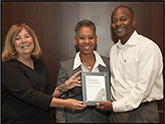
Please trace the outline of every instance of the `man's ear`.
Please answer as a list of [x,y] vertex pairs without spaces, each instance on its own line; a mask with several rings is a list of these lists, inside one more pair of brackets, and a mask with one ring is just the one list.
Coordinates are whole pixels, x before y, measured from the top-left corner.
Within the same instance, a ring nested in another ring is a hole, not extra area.
[[135,26],[136,20],[136,18],[133,18],[133,21],[132,26]]

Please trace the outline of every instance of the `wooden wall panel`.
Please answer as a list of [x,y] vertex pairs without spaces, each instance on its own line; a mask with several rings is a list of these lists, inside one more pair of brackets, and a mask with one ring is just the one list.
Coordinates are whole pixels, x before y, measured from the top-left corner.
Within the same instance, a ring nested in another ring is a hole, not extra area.
[[[97,51],[102,55],[109,56],[109,51],[116,40],[117,40],[111,32],[111,28],[110,23],[111,23],[110,16],[113,10],[119,5],[126,5],[130,6],[133,10],[136,18],[136,23],[135,27],[139,33],[153,40],[157,43],[163,54],[163,2],[1,2],[2,11],[1,14],[1,29],[2,33],[1,38],[1,45],[3,46],[5,39],[5,37],[11,25],[18,23],[25,23],[29,25],[33,29],[37,36],[39,40],[43,53],[41,59],[45,61],[48,67],[53,83],[56,84],[56,80],[59,68],[59,64],[61,60],[69,59],[69,58],[74,56],[76,52],[74,48],[74,36],[75,34],[74,29],[75,25],[79,20],[84,19],[89,19],[93,21],[97,27],[98,43]],[[158,101],[159,107],[159,111],[161,116],[160,122],[163,122],[163,100]]]

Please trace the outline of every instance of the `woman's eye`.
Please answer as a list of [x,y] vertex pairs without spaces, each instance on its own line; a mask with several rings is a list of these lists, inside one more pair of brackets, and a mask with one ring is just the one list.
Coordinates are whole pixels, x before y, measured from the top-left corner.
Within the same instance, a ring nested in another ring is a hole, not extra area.
[[25,38],[29,38],[31,36],[26,35],[28,36],[25,36]]
[[17,38],[14,40],[19,40],[20,38],[21,37],[16,37]]
[[84,37],[80,37],[80,39],[84,40],[85,38]]

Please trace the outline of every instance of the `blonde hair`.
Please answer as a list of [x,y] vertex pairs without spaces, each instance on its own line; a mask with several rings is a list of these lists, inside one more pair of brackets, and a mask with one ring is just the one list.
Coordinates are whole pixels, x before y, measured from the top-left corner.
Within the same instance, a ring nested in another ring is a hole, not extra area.
[[2,61],[5,62],[12,59],[15,60],[17,59],[17,53],[14,47],[14,44],[16,37],[20,31],[21,31],[24,27],[33,39],[34,45],[34,49],[31,56],[32,59],[35,60],[39,59],[42,53],[42,51],[39,44],[37,37],[34,32],[28,25],[24,24],[15,24],[17,25],[13,25],[9,30],[6,37],[5,43],[3,48],[2,57]]

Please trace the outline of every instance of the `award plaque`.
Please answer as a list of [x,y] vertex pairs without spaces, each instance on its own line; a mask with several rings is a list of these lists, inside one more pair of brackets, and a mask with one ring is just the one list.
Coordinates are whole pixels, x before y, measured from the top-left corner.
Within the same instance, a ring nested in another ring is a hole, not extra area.
[[108,72],[83,72],[81,73],[82,85],[83,102],[84,105],[93,106],[95,106],[97,102],[109,101],[110,99],[110,90],[109,77]]

